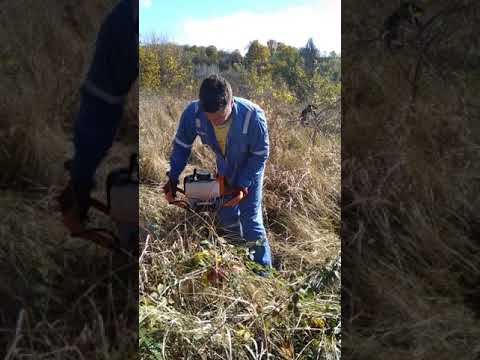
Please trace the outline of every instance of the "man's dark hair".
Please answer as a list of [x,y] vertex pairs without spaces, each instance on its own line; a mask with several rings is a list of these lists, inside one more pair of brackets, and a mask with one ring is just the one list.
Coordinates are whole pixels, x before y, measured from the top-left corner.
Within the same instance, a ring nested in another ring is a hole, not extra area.
[[206,79],[204,79],[200,87],[199,95],[200,105],[201,109],[206,112],[213,113],[219,110],[224,108],[229,102],[232,98],[232,90],[230,85],[228,81],[224,78],[219,75],[216,74],[208,76]]

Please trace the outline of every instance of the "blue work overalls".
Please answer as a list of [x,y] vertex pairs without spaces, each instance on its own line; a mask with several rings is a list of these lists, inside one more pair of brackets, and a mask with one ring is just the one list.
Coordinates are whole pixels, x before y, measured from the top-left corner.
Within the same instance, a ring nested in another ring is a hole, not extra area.
[[221,208],[218,212],[219,219],[224,228],[236,233],[248,242],[258,243],[250,249],[252,258],[258,263],[265,266],[271,266],[271,254],[263,222],[262,209],[262,188],[265,163],[269,155],[269,140],[266,119],[263,110],[253,103],[243,98],[235,97],[232,112],[232,122],[227,137],[225,149],[225,157],[221,152],[212,125],[206,117],[205,113],[199,110],[199,101],[192,101],[183,112],[173,144],[173,148],[170,160],[170,177],[176,181],[187,164],[193,142],[198,135],[201,139],[202,143],[209,146],[216,154],[217,171],[219,175],[223,175],[230,186],[248,188],[248,195],[236,206],[229,208]]

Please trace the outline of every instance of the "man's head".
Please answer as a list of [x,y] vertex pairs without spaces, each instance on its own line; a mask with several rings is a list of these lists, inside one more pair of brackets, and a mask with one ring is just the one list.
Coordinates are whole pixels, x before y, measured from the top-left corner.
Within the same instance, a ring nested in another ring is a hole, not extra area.
[[232,90],[230,85],[227,80],[220,76],[215,74],[204,79],[200,87],[199,95],[200,105],[201,109],[205,112],[208,119],[215,125],[221,125],[229,117],[232,110],[233,100]]

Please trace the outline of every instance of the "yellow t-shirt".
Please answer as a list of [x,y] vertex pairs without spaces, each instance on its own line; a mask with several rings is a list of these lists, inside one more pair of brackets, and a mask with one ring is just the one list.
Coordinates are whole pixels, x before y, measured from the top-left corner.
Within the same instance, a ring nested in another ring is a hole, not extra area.
[[224,154],[225,156],[225,147],[228,133],[232,120],[232,115],[230,115],[228,119],[222,124],[218,126],[213,126],[216,138],[221,150],[223,156]]

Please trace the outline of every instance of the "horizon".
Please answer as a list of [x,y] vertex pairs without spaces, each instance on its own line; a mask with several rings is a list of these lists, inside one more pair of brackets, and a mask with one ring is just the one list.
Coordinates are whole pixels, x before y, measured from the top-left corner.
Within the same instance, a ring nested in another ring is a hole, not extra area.
[[[187,46],[192,47],[194,46],[206,48],[206,47],[214,45],[213,44],[207,45],[201,45],[181,44],[162,37],[161,35],[155,34],[149,34],[154,38],[144,41],[140,40],[140,46],[146,46],[152,44],[171,44],[182,47]],[[326,51],[321,49],[315,44],[320,54],[320,57],[329,57],[332,51],[334,51],[336,56],[340,57],[341,53],[333,50],[331,51]],[[246,56],[245,55],[248,50],[248,46],[243,52],[239,49],[235,49],[231,50],[227,49],[216,49],[219,51],[224,51],[230,53],[239,50],[242,56]],[[289,45],[299,50],[302,48],[304,48],[308,41],[307,39],[305,45],[298,47]],[[275,39],[270,39],[279,43],[283,43],[282,41],[278,41]],[[260,41],[261,45],[267,46],[267,44]],[[259,39],[253,39],[249,44],[254,41]]]
[[[304,47],[311,37],[316,46],[322,54],[328,54],[332,51],[339,55],[341,54],[341,9],[339,0],[266,0],[258,4],[251,0],[238,1],[234,0],[228,3],[221,3],[217,0],[206,0],[201,3],[190,0],[180,0],[174,3],[161,4],[156,0],[141,0],[140,7],[140,38],[142,44],[147,44],[151,38],[159,39],[163,42],[168,42],[183,46],[214,46],[219,50],[230,52],[237,50],[244,56],[251,41],[257,40],[264,45],[271,39],[298,48]],[[292,22],[292,26],[284,26]]]

